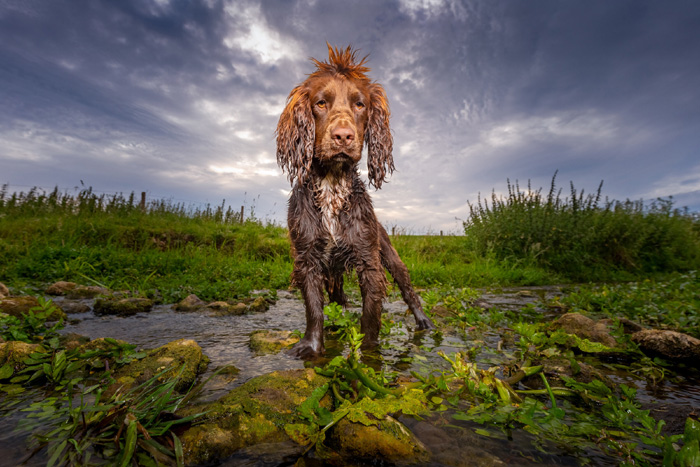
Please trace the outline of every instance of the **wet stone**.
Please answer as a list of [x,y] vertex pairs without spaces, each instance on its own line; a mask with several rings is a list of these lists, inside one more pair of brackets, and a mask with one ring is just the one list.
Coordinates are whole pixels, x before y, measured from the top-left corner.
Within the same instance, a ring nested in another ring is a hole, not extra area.
[[[23,296],[21,297],[13,297],[0,299],[0,311],[18,318],[27,313],[34,308],[40,307],[39,301],[35,297],[27,296]],[[54,312],[49,316],[48,321],[56,321],[60,319],[66,319],[66,315],[58,305],[54,304]]]
[[213,311],[216,316],[232,316],[245,314],[248,310],[248,306],[243,303],[239,303],[234,305],[221,301],[219,301],[210,303],[207,307]]
[[46,295],[62,296],[66,295],[66,293],[76,288],[77,284],[73,282],[63,281],[58,281],[49,286],[45,291]]
[[250,337],[250,348],[259,355],[270,354],[277,353],[284,348],[288,348],[300,341],[298,336],[293,336],[291,331],[260,330],[252,333]]
[[174,306],[175,311],[181,311],[185,312],[196,311],[201,309],[207,306],[206,302],[202,300],[194,294],[191,294]]
[[128,388],[146,381],[161,372],[166,372],[160,377],[164,380],[177,376],[182,370],[182,373],[175,387],[176,391],[183,391],[189,388],[199,375],[206,370],[209,360],[203,353],[201,348],[195,341],[188,339],[180,339],[147,352],[147,356],[142,359],[132,362],[119,369],[115,374],[116,386]]
[[602,322],[598,323],[591,319],[578,313],[567,313],[555,321],[552,325],[553,328],[562,330],[567,333],[596,342],[601,343],[609,347],[613,348],[617,346],[616,340],[610,335],[608,327]]
[[144,298],[127,298],[119,299],[108,298],[104,299],[97,299],[94,306],[94,312],[98,315],[110,315],[129,316],[139,313],[151,311],[153,304],[152,300]]
[[673,360],[684,360],[693,363],[696,367],[700,367],[700,340],[686,334],[674,331],[666,330],[652,330],[640,331],[632,335],[632,339],[643,351],[658,355]]
[[2,283],[0,283],[0,299],[4,298],[9,296],[10,294],[8,287],[6,285]]
[[91,307],[86,303],[82,301],[63,300],[60,305],[63,310],[66,314],[77,314],[86,313],[91,311]]

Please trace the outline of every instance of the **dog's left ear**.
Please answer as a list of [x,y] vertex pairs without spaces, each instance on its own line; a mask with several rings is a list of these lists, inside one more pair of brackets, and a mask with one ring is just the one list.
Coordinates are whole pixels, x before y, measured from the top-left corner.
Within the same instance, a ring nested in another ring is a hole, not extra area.
[[277,161],[282,170],[287,172],[290,183],[294,184],[295,179],[303,185],[309,174],[314,152],[315,130],[315,123],[308,96],[308,91],[301,85],[293,89],[288,98],[286,106],[280,117],[276,131],[277,139]]
[[370,103],[368,127],[366,132],[365,139],[368,149],[368,167],[369,183],[378,189],[380,188],[386,177],[394,171],[394,166],[392,153],[393,143],[389,122],[390,114],[387,97],[383,87],[380,84],[374,83],[370,85]]

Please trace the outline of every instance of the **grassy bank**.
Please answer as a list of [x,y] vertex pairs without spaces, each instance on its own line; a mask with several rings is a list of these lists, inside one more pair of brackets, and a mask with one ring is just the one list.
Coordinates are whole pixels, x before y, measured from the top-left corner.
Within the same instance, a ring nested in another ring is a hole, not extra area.
[[253,219],[241,222],[239,216],[222,206],[194,210],[165,201],[152,202],[142,210],[131,196],[99,196],[86,189],[74,197],[55,191],[46,195],[34,190],[27,193],[9,195],[3,191],[0,195],[0,279],[15,288],[40,285],[59,280],[67,280],[90,285],[99,284],[115,290],[130,290],[153,296],[161,295],[165,301],[176,301],[193,292],[204,299],[231,298],[247,295],[251,289],[272,287],[285,288],[291,268],[286,229],[273,225],[265,225]]
[[[224,205],[194,209],[167,201],[155,201],[141,207],[133,195],[97,195],[87,188],[76,195],[35,190],[22,193],[9,193],[0,189],[0,280],[17,290],[41,287],[54,281],[67,280],[89,285],[102,285],[114,290],[127,290],[172,302],[194,293],[206,300],[246,297],[252,289],[287,288],[292,267],[286,228],[253,219],[241,220],[239,213]],[[574,281],[588,282],[636,280],[700,267],[700,232],[696,218],[662,200],[648,207],[640,203],[600,202],[600,193],[587,197],[571,188],[571,198],[562,199],[553,182],[547,197],[540,190],[523,192],[509,184],[509,195],[506,199],[493,198],[490,206],[480,201],[472,207],[463,236],[395,236],[392,241],[409,269],[416,287],[447,286],[462,287],[539,285]]]

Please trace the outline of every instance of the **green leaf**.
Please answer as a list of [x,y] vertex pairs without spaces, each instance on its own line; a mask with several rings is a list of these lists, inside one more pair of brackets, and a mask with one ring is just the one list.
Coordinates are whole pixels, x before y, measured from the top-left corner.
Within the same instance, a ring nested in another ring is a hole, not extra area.
[[184,467],[184,458],[183,447],[180,440],[176,434],[172,433],[174,448],[176,457],[176,461],[177,467]]
[[11,377],[13,375],[14,371],[13,366],[9,365],[10,364],[6,364],[1,367],[0,368],[0,380],[7,379]]
[[685,424],[685,428],[683,437],[684,443],[688,444],[694,441],[700,442],[700,422],[690,417],[688,417]]
[[137,428],[138,427],[136,418],[132,414],[128,414],[125,423],[128,423],[126,434],[125,446],[122,452],[122,457],[120,467],[128,467],[133,456],[136,445],[137,437],[138,433]]
[[47,467],[52,467],[58,461],[61,456],[67,445],[67,440],[65,440],[62,442],[54,449],[52,454],[50,458],[47,463]]

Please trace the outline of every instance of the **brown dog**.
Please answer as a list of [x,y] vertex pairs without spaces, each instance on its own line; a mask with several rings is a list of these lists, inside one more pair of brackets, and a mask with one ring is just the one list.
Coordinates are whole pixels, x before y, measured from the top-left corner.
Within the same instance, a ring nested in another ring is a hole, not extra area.
[[414,314],[418,329],[429,329],[435,327],[423,311],[419,300],[412,288],[408,270],[391,244],[387,233],[376,218],[370,197],[358,172],[364,142],[368,148],[369,184],[379,189],[388,174],[394,170],[387,98],[383,87],[367,78],[366,57],[357,62],[355,51],[334,49],[329,44],[329,62],[312,59],[317,68],[304,82],[291,91],[277,127],[277,160],[294,186],[289,202],[288,223],[294,261],[292,284],[301,289],[306,309],[306,335],[289,353],[294,356],[307,359],[323,354],[323,287],[328,293],[329,299],[343,305],[347,302],[343,289],[343,274],[352,268],[357,271],[363,302],[361,332],[365,334],[363,347],[376,346],[381,325],[382,302],[386,294],[387,283],[384,271],[385,267],[398,284],[404,300]]

